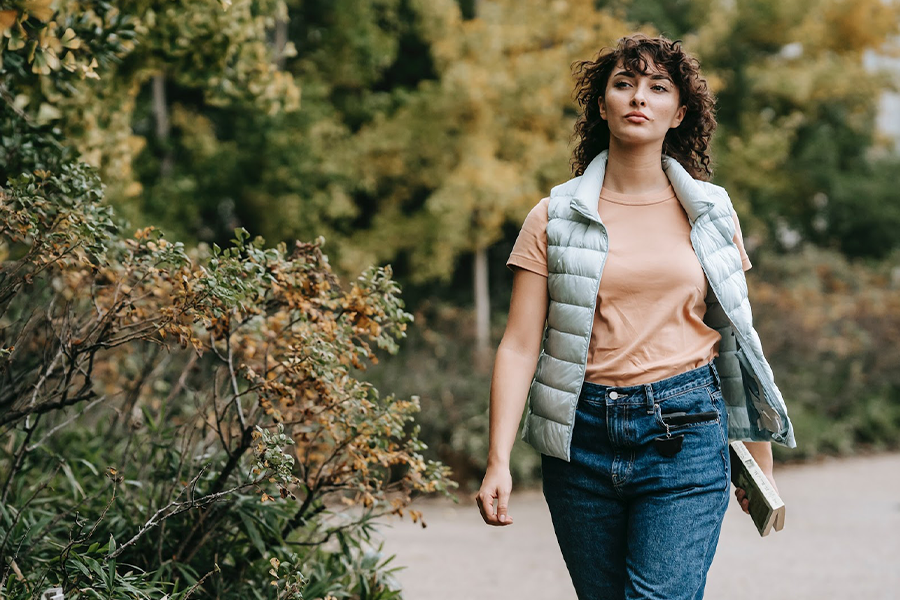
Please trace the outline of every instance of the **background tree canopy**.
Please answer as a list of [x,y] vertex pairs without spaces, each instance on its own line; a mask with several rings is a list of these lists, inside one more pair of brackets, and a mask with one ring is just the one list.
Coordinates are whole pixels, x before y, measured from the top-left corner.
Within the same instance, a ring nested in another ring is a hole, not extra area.
[[[569,138],[574,120],[569,65],[636,29],[678,37],[698,57],[718,99],[719,128],[714,139],[715,180],[729,188],[756,244],[781,249],[779,231],[794,230],[811,242],[856,256],[882,257],[900,241],[900,221],[889,180],[897,158],[880,156],[875,121],[879,92],[896,87],[896,79],[862,67],[866,50],[886,51],[898,28],[898,7],[875,0],[774,2],[768,0],[598,3],[485,0],[468,5],[450,0],[310,0],[263,3],[253,18],[241,2],[219,15],[202,8],[205,3],[142,5],[134,13],[148,15],[140,44],[128,53],[103,91],[105,103],[86,97],[78,120],[67,116],[70,134],[85,130],[85,121],[120,125],[93,129],[80,147],[90,161],[103,168],[111,202],[132,207],[180,238],[222,242],[238,224],[273,241],[324,235],[336,264],[347,274],[373,262],[394,262],[401,280],[419,283],[450,281],[464,258],[505,238],[504,225],[515,224],[555,184],[568,176]],[[261,50],[279,18],[285,20],[279,71],[266,61]],[[205,43],[188,50],[177,42],[185,27]],[[154,75],[163,78],[165,96],[154,95]]]

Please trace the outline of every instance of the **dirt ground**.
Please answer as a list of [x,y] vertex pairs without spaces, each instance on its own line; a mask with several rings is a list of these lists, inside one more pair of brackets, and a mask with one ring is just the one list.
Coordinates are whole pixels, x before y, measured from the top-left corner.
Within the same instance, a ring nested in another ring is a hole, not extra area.
[[[715,559],[709,572],[706,599],[757,600],[762,597],[772,600],[820,600],[833,599],[900,600],[900,454],[884,454],[868,457],[825,460],[815,464],[776,466],[775,477],[786,506],[785,529],[760,538],[749,516],[741,511],[732,492]],[[384,551],[398,555],[391,564],[407,566],[395,575],[403,585],[405,600],[572,600],[576,598],[557,544],[541,489],[513,490],[509,511],[516,523],[500,528],[484,525],[472,495],[459,494],[460,504],[442,498],[417,500],[412,507],[422,511],[428,526],[424,529],[407,518],[391,517],[383,520]]]

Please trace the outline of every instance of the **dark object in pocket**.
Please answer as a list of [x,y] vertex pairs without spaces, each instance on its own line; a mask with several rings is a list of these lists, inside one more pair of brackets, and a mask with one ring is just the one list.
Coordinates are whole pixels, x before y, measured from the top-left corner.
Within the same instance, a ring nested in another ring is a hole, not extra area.
[[660,454],[665,457],[673,457],[682,449],[682,445],[684,434],[678,434],[673,436],[659,436],[654,438],[653,441],[655,447]]
[[718,416],[718,411],[705,411],[696,413],[675,412],[671,413],[661,413],[660,416],[664,423],[674,426],[696,423],[715,420]]

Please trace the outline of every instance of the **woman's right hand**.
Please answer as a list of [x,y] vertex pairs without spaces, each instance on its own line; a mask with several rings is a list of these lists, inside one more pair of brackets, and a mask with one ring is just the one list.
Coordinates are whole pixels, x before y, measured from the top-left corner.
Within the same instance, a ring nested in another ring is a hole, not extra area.
[[[486,524],[497,526],[511,525],[513,522],[512,518],[508,513],[508,504],[512,486],[512,479],[508,466],[489,466],[487,470],[480,489],[475,498],[482,517]],[[499,501],[495,512],[494,505],[495,498]]]

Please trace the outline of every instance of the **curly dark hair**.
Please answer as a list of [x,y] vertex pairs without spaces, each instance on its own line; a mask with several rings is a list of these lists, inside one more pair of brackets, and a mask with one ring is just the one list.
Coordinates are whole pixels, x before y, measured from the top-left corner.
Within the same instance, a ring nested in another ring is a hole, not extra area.
[[669,75],[679,90],[681,103],[688,108],[679,126],[669,130],[663,143],[662,152],[674,158],[696,179],[708,180],[712,174],[708,149],[711,136],[716,127],[714,98],[699,70],[699,61],[682,50],[680,40],[672,41],[664,37],[651,38],[641,33],[619,38],[616,49],[602,48],[595,59],[573,62],[573,72],[577,80],[574,96],[583,111],[576,122],[573,138],[579,139],[572,160],[572,169],[575,175],[581,175],[591,160],[602,151],[609,148],[610,134],[608,122],[601,118],[597,100],[604,95],[610,74],[620,60],[633,72],[645,74],[649,62]]

